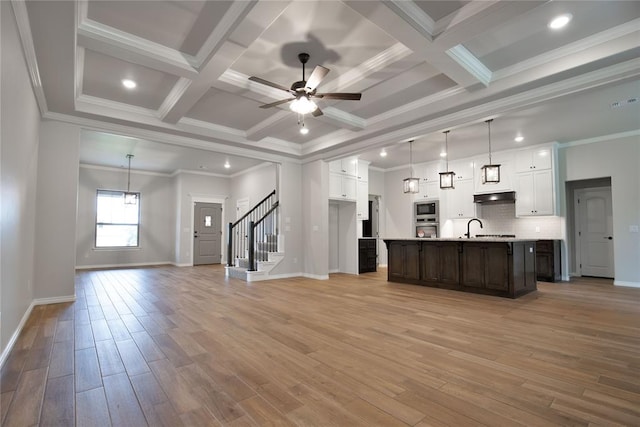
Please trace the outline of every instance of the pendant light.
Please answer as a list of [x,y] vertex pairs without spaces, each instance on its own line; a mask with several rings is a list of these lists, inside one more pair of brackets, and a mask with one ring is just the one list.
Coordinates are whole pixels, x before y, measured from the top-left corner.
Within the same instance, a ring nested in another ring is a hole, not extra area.
[[448,130],[443,132],[445,136],[446,172],[439,173],[440,177],[440,189],[454,189],[454,180],[455,172],[449,171],[448,166],[449,151],[448,148],[448,135],[450,131]]
[[414,178],[413,175],[412,152],[412,148],[413,140],[409,141],[410,145],[410,177],[403,180],[403,191],[405,194],[418,193],[419,191],[419,178]]
[[481,170],[482,172],[482,184],[494,184],[500,182],[500,164],[492,164],[491,151],[491,123],[494,119],[490,119],[485,121],[488,126],[489,154],[489,164],[482,166]]
[[130,177],[131,163],[131,159],[135,156],[131,154],[127,154],[126,156],[128,159],[128,175],[127,190],[124,194],[124,204],[134,205],[137,204],[138,200],[138,193],[130,192]]

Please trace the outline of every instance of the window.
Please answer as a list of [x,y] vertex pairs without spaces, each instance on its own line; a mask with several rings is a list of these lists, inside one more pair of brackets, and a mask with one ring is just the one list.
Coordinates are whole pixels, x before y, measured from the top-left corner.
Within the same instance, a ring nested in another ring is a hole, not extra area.
[[139,216],[140,198],[138,193],[137,203],[133,204],[125,204],[125,192],[121,191],[97,190],[97,206],[96,225],[95,244],[96,248],[123,247],[137,247],[139,244]]

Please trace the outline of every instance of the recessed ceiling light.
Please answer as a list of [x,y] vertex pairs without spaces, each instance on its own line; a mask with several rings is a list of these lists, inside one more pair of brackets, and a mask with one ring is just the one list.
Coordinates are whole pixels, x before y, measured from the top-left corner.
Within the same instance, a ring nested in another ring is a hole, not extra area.
[[443,150],[440,154],[440,157],[444,157],[443,158],[447,156],[447,153],[444,151]]
[[133,89],[137,87],[137,83],[135,81],[128,79],[124,79],[122,80],[122,84],[125,88],[129,89]]
[[299,132],[304,135],[308,134],[309,133],[309,129],[305,126],[301,126],[303,127],[300,127]]
[[387,155],[387,153],[385,149],[383,149],[380,153],[380,157],[386,157]]
[[558,16],[551,20],[549,24],[548,23],[548,27],[555,30],[560,29],[564,27],[570,22],[572,18],[572,14],[564,14]]
[[514,140],[516,141],[514,142],[522,142],[524,139],[524,137],[519,135],[517,136],[516,136]]
[[230,161],[226,161],[224,165],[225,168],[229,169],[231,166],[229,162]]

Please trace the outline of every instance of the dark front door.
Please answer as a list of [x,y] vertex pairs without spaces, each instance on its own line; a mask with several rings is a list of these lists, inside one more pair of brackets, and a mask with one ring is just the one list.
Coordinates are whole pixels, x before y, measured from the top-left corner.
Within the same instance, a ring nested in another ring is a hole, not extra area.
[[214,264],[221,262],[221,227],[222,205],[214,203],[204,203],[196,202],[194,209],[194,234],[193,265]]

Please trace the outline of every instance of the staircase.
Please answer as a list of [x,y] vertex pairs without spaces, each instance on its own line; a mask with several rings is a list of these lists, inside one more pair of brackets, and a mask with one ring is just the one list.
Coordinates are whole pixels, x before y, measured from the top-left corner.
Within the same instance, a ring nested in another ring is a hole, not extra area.
[[284,253],[278,251],[278,213],[279,203],[276,199],[275,190],[234,223],[229,223],[227,234],[227,265],[225,269],[226,276],[248,281],[255,281],[270,280],[269,272],[284,259]]

